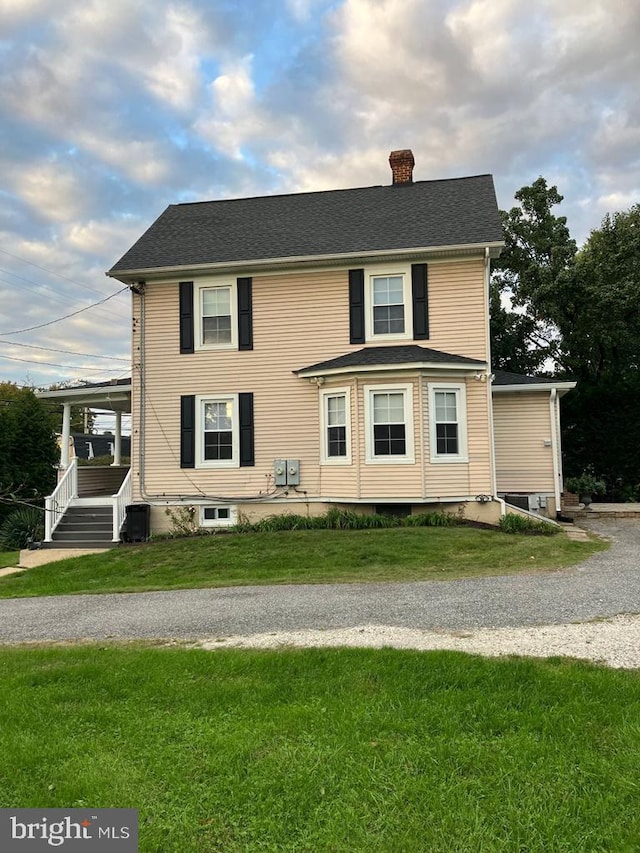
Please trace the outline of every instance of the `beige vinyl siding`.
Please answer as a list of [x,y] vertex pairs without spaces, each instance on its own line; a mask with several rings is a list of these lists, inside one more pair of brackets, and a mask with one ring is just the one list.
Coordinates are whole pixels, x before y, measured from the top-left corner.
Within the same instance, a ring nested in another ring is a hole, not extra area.
[[[485,386],[471,380],[466,386],[469,411],[469,463],[429,465],[427,393],[417,375],[331,377],[325,386],[351,387],[351,465],[320,465],[319,389],[307,380],[298,378],[293,371],[364,347],[349,343],[348,268],[253,277],[253,351],[201,350],[191,354],[179,354],[178,282],[147,282],[144,299],[144,360],[139,351],[142,322],[140,297],[134,297],[134,344],[132,464],[135,500],[204,495],[243,499],[272,491],[273,459],[300,459],[301,488],[310,498],[367,499],[418,499],[490,492],[488,423]],[[238,394],[244,392],[254,394],[255,467],[216,469],[180,469],[180,395]],[[418,344],[476,358],[486,358],[483,264],[481,260],[429,264],[430,339]],[[365,464],[364,385],[377,383],[413,383],[415,464]],[[140,486],[141,364],[143,360],[145,381],[144,490]],[[233,275],[220,283],[236,281]]]
[[534,392],[495,393],[493,399],[497,484],[498,492],[543,492],[554,493],[554,482],[552,448],[543,443],[551,440],[550,395],[548,391]]
[[488,404],[487,385],[474,379],[458,380],[464,382],[466,390],[467,414],[467,438],[468,462],[446,462],[430,463],[429,410],[428,385],[433,382],[440,383],[450,381],[450,377],[431,377],[424,379],[425,431],[426,489],[425,497],[432,498],[439,497],[472,496],[492,493],[491,478],[491,452],[489,434]]
[[[358,442],[360,454],[360,489],[358,497],[362,499],[376,499],[382,496],[390,499],[413,498],[422,496],[422,449],[420,441],[420,417],[418,387],[418,377],[392,376],[359,379],[357,395],[358,405]],[[413,430],[414,452],[414,463],[403,463],[383,462],[365,463],[366,431],[369,427],[369,417],[367,397],[365,388],[378,387],[393,391],[395,385],[404,387],[411,386],[413,401],[413,417],[407,427]]]
[[434,349],[482,360],[487,360],[486,321],[488,307],[486,303],[484,279],[484,261],[480,259],[460,262],[434,262],[429,264],[428,272],[429,328],[429,341],[419,342]]
[[[320,493],[320,441],[317,388],[291,371],[345,352],[348,339],[348,283],[344,270],[277,277],[257,277],[253,279],[254,350],[245,352],[232,350],[198,351],[192,354],[179,354],[178,283],[147,283],[145,302],[145,379],[146,383],[145,490],[148,495],[196,495],[202,489],[206,494],[245,497],[267,491],[275,458],[300,459],[302,486],[312,496]],[[180,468],[180,395],[252,392],[254,396],[254,411],[256,467],[207,470]],[[139,398],[139,379],[134,373],[134,397]],[[134,406],[137,427],[140,406]],[[139,467],[137,457],[134,461],[134,474]]]

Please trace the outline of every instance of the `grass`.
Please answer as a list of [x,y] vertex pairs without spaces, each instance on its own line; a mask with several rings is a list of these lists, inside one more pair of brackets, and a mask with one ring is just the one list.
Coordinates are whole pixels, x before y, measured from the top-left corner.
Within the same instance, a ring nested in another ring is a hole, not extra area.
[[451,652],[415,652],[332,649],[277,652],[90,647],[0,650],[0,807],[138,807],[142,853],[256,853],[260,851],[382,853],[485,851],[492,853],[633,852],[640,849],[637,769],[640,762],[640,678],[638,674],[561,661],[485,660]]
[[0,551],[0,569],[7,567],[16,566],[19,561],[19,551]]
[[564,536],[538,537],[505,534],[496,530],[457,527],[453,528],[406,528],[371,530],[323,530],[221,535],[159,541],[138,546],[120,547],[101,554],[74,558],[32,569],[22,574],[0,579],[0,598],[5,597],[214,587],[257,584],[431,580],[560,568],[575,563],[608,546],[600,540],[573,543]]

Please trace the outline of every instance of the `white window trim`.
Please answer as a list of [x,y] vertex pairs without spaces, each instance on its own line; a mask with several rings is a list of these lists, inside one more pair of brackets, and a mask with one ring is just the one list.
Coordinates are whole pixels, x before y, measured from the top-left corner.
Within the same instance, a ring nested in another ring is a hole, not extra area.
[[[335,387],[320,391],[321,458],[321,464],[326,465],[350,465],[352,461],[351,456],[351,389],[348,387]],[[335,396],[345,396],[345,424],[346,446],[346,456],[340,457],[328,456],[328,430],[327,405],[327,398]]]
[[[238,350],[237,291],[237,279],[221,278],[200,280],[194,284],[194,349],[199,350]],[[231,332],[231,342],[222,344],[204,344],[203,336],[202,291],[216,288],[228,288],[230,292]]]
[[[378,265],[365,268],[365,342],[377,342],[393,340],[413,340],[413,314],[411,266],[390,263],[385,265]],[[403,292],[405,331],[401,333],[373,334],[373,279],[382,276],[403,276]]]
[[[237,507],[226,505],[222,506],[210,504],[205,506],[203,504],[199,509],[199,525],[206,528],[229,527],[237,523]],[[229,518],[225,519],[205,519],[205,509],[210,509],[212,508],[217,510],[222,508],[229,510]]]
[[[414,444],[413,384],[397,384],[364,385],[365,417],[365,463],[372,464],[392,465],[399,464],[415,464]],[[374,455],[374,436],[373,397],[374,393],[403,393],[404,401],[405,443],[406,453],[402,455],[392,455],[378,456]]]
[[[204,469],[239,468],[239,435],[240,431],[238,422],[239,412],[238,394],[218,393],[203,395],[196,395],[195,402],[195,443],[196,447],[195,460],[195,467]],[[232,402],[232,460],[205,460],[204,455],[204,404],[215,402]]]
[[[429,383],[429,415],[430,459],[431,463],[441,464],[468,463],[467,422],[466,384],[462,383]],[[435,393],[443,391],[454,392],[456,396],[456,405],[458,420],[458,442],[459,452],[455,454],[437,454],[435,407]]]

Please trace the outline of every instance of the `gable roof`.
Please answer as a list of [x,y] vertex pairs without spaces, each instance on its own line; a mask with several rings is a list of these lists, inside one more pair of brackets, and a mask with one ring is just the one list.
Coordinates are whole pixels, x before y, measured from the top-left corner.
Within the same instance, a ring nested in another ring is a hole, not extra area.
[[485,366],[485,362],[412,344],[390,346],[368,347],[325,361],[292,371],[302,377],[324,373],[337,372],[343,372],[350,368],[379,368],[383,366],[410,367],[446,366],[476,368]]
[[371,252],[489,244],[502,245],[503,235],[491,174],[470,177],[383,186],[170,205],[110,271],[109,275],[182,267],[249,261],[320,258]]

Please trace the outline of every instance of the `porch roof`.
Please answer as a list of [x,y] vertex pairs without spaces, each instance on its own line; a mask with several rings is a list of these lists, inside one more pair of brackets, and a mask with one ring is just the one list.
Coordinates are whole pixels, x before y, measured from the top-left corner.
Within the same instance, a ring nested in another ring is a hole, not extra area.
[[50,399],[63,403],[67,403],[118,412],[131,413],[131,378],[124,379],[116,379],[98,383],[89,383],[78,386],[55,390],[40,391],[36,392],[36,396],[43,399]]

